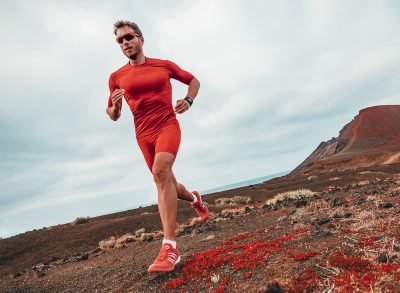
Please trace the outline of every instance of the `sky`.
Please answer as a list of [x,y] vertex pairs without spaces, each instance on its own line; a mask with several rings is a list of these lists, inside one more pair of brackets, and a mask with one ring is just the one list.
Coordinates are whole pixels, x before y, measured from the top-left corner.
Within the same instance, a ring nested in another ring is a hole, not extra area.
[[[211,0],[163,1],[9,1],[0,0],[0,103],[0,237],[8,237],[25,231],[73,221],[76,217],[100,215],[156,203],[157,193],[153,178],[146,165],[135,138],[132,114],[125,103],[119,121],[111,121],[106,113],[109,75],[128,62],[115,41],[113,22],[122,19],[136,21],[145,37],[144,54],[149,57],[171,60],[197,77],[202,85],[191,109],[178,117],[182,132],[182,140],[173,169],[176,178],[190,190],[203,190],[294,169],[322,142],[338,136],[340,129],[357,115],[360,109],[373,105],[400,104],[400,5],[398,1],[317,0],[313,1],[215,1]],[[173,103],[187,95],[187,86],[172,79]]]

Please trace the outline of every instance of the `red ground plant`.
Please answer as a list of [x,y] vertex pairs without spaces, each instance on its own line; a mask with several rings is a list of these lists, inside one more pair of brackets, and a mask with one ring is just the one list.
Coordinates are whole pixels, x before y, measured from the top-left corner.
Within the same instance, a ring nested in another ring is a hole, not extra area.
[[[377,266],[373,265],[369,260],[354,256],[346,256],[343,251],[338,250],[328,258],[328,262],[325,268],[337,268],[338,273],[327,278],[322,274],[311,269],[306,269],[297,277],[293,279],[288,291],[291,292],[312,292],[321,285],[324,281],[332,287],[336,288],[337,292],[345,293],[358,292],[369,292],[379,284],[379,280],[383,278],[385,274],[388,276],[392,275],[396,283],[400,282],[400,274],[399,265],[391,262]],[[386,284],[388,291],[386,292],[399,292],[393,284]]]
[[220,280],[217,288],[213,291],[213,285],[210,278],[214,274],[221,274],[223,271],[233,273],[241,271],[243,280],[248,279],[259,266],[264,267],[267,265],[266,255],[271,255],[277,253],[286,253],[294,259],[298,261],[307,259],[318,253],[312,251],[308,251],[304,253],[295,253],[287,250],[292,250],[294,246],[289,246],[290,242],[303,233],[300,233],[296,235],[292,233],[276,239],[265,241],[259,239],[242,243],[245,240],[254,239],[255,235],[248,233],[240,233],[229,239],[221,242],[215,248],[196,253],[189,259],[183,262],[183,267],[179,278],[175,278],[168,281],[162,285],[162,289],[175,289],[183,287],[185,285],[190,285],[195,288],[193,292],[204,289],[198,286],[198,284],[204,284],[211,291],[220,293],[225,291],[225,287],[229,284],[231,278],[225,277]]
[[[183,262],[183,267],[180,273],[180,277],[169,280],[162,285],[162,289],[180,289],[180,292],[185,292],[189,289],[193,292],[225,292],[228,287],[236,284],[237,280],[247,280],[259,267],[267,267],[269,256],[280,254],[301,262],[323,253],[311,250],[300,251],[308,246],[300,241],[304,235],[310,235],[310,230],[306,229],[292,233],[270,240],[261,239],[267,231],[261,228],[256,230],[255,234],[249,233],[240,233],[220,243],[214,248],[196,253],[190,258]],[[379,248],[379,239],[389,236],[388,225],[383,225],[374,231],[342,229],[337,230],[344,234],[352,234],[356,245],[351,253],[340,249],[330,252],[325,258],[325,262],[314,267],[309,267],[301,270],[297,277],[292,277],[291,283],[286,286],[285,291],[292,292],[313,292],[324,287],[328,290],[334,288],[339,292],[345,293],[356,292],[370,292],[371,288],[377,288],[384,283],[386,289],[390,292],[399,292],[395,284],[400,284],[400,265],[393,262],[378,264],[376,259],[368,259],[364,255],[365,248]],[[400,241],[400,235],[393,233],[394,238]],[[211,279],[214,274],[218,276],[219,280]],[[379,232],[385,234],[380,236]]]

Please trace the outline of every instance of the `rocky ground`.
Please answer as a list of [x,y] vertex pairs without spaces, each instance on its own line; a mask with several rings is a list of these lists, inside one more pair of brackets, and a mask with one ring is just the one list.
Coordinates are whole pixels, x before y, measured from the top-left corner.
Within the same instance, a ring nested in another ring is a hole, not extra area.
[[257,185],[211,194],[204,197],[212,212],[211,220],[204,222],[198,220],[187,203],[180,203],[177,239],[182,261],[171,274],[148,274],[146,269],[157,255],[162,237],[157,210],[155,206],[94,218],[79,225],[60,225],[26,233],[0,240],[0,292],[245,292],[400,292],[400,163],[390,165],[355,169],[329,170],[319,173],[283,176]]

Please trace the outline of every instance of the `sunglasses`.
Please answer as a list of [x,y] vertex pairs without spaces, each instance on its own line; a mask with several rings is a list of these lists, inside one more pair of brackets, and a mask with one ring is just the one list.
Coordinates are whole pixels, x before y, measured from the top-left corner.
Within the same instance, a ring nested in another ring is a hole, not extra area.
[[124,35],[116,38],[117,43],[122,44],[124,39],[127,41],[129,41],[135,38],[136,37],[141,37],[137,34],[133,33],[128,33]]

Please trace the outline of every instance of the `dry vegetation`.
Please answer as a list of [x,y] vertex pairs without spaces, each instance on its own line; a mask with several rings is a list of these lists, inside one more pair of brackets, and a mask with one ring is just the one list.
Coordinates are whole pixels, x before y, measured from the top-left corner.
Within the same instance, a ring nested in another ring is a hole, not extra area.
[[[118,236],[113,236],[100,241],[98,248],[83,255],[71,256],[64,261],[56,260],[36,265],[31,269],[3,279],[0,288],[7,288],[11,293],[14,289],[36,292],[61,292],[66,284],[75,292],[99,291],[104,292],[298,292],[400,292],[400,175],[384,178],[369,179],[361,178],[350,184],[327,186],[319,192],[304,188],[275,193],[258,202],[248,195],[216,198],[213,204],[209,204],[211,209],[218,207],[218,211],[212,212],[209,221],[205,222],[195,217],[177,227],[178,243],[181,243],[183,260],[172,273],[153,276],[146,273],[150,246],[155,252],[159,246],[158,242],[162,237],[162,230],[147,231],[143,228]],[[83,279],[84,285],[75,285],[77,274]],[[132,262],[136,262],[137,270],[132,270]],[[91,277],[81,273],[87,269]],[[360,175],[372,176],[373,172]]]

